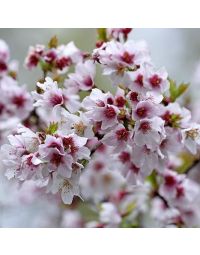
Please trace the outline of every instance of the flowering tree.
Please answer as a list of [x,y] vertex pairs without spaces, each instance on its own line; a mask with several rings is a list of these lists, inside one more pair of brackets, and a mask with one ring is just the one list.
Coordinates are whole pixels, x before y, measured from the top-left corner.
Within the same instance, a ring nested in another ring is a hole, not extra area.
[[[1,159],[6,178],[13,180],[23,186],[30,180],[44,192],[52,194],[52,199],[58,207],[66,212],[61,226],[74,227],[147,227],[151,226],[162,227],[200,227],[200,185],[188,177],[190,171],[199,160],[200,136],[200,125],[192,121],[190,110],[181,105],[179,98],[185,91],[189,85],[183,83],[178,86],[169,76],[165,68],[158,69],[153,65],[147,45],[144,41],[135,42],[127,39],[131,29],[127,28],[119,29],[98,29],[98,38],[95,49],[90,53],[82,52],[72,41],[66,45],[59,45],[56,37],[52,38],[47,46],[39,45],[30,48],[24,64],[30,70],[37,67],[42,70],[42,77],[37,81],[35,90],[29,93],[24,86],[19,86],[17,80],[17,63],[10,60],[8,47],[4,41],[0,41],[0,113]],[[101,67],[102,75],[109,77],[115,92],[105,91],[100,88],[95,79],[97,66]]]

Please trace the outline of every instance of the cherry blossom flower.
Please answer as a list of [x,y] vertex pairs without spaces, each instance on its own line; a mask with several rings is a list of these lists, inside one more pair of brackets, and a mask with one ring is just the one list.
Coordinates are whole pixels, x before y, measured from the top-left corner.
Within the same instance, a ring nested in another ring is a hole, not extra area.
[[103,203],[101,206],[100,216],[100,220],[102,224],[106,224],[107,227],[117,227],[121,221],[121,217],[115,206],[111,203],[107,202],[108,203]]
[[34,92],[33,93],[33,97],[34,97],[36,101],[34,104],[35,107],[43,107],[48,110],[50,111],[59,107],[62,105],[63,105],[64,101],[62,93],[62,89],[58,88],[57,82],[55,82],[50,78],[46,78],[45,82],[43,83],[37,83],[38,88],[40,89],[42,93]]
[[146,68],[146,74],[144,77],[144,86],[148,89],[156,91],[159,93],[163,93],[167,91],[169,88],[169,81],[167,80],[168,76],[168,74],[164,67],[156,71],[153,67],[149,66],[150,67]]
[[128,34],[133,30],[130,28],[107,28],[106,30],[108,38],[109,37],[110,39],[110,37],[117,40],[120,40],[120,37],[122,37],[126,40],[128,36]]
[[25,66],[30,70],[37,66],[44,51],[45,47],[44,45],[39,45],[39,44],[34,47],[32,45],[29,49],[28,54],[25,60]]
[[90,95],[83,100],[83,107],[84,107],[88,110],[85,114],[88,118],[93,120],[97,122],[101,122],[101,126],[102,130],[115,126],[118,122],[117,117],[118,112],[119,114],[119,109],[115,106],[113,105],[114,101],[114,100],[113,96],[109,93],[103,93],[98,89],[93,89]]
[[194,123],[190,125],[192,127],[187,128],[182,130],[182,141],[187,149],[193,154],[196,154],[199,146],[197,145],[200,145],[200,125],[195,123]]
[[146,101],[142,101],[138,102],[138,103],[132,113],[133,119],[137,120],[146,118],[150,118],[155,116],[158,115],[159,111],[159,105],[157,105],[150,100],[144,100]]
[[139,42],[129,41],[123,44],[119,42],[111,41],[110,42],[104,43],[100,48],[95,50],[93,54],[94,59],[101,63],[104,67],[104,69],[103,74],[108,75],[110,75],[111,78],[115,85],[116,83],[119,84],[124,78],[124,73],[127,68],[130,69],[134,68],[137,66],[150,61],[148,48],[147,47],[146,43],[143,41]]
[[124,179],[122,175],[117,171],[117,165],[110,161],[109,162],[109,158],[105,158],[103,153],[96,152],[95,156],[89,163],[86,169],[81,176],[81,180],[80,181],[83,198],[89,199],[90,198],[97,202],[112,194],[116,191],[121,187],[122,187],[124,183]]
[[165,121],[166,125],[168,125],[174,127],[179,127],[186,128],[191,118],[191,114],[189,110],[183,107],[182,109],[179,104],[176,101],[175,103],[171,103],[169,104],[161,110],[161,116]]
[[63,109],[61,113],[61,120],[58,131],[59,134],[64,135],[68,134],[75,133],[80,136],[83,136],[88,138],[92,138],[94,137],[93,126],[90,121],[83,112],[79,112],[80,114],[80,116],[75,115],[70,113],[64,109]]
[[131,136],[129,131],[121,124],[120,124],[114,129],[107,133],[101,141],[105,144],[113,147],[113,152],[117,152],[123,150],[127,145],[130,141],[130,136]]
[[145,146],[149,149],[154,150],[156,150],[166,136],[164,126],[164,122],[161,118],[157,117],[153,117],[155,118],[147,119],[143,119],[139,121],[137,121],[134,129],[135,133],[134,132],[134,137],[133,139],[137,146]]
[[77,85],[80,90],[86,90],[84,91],[90,90],[92,89],[94,85],[95,71],[95,66],[93,62],[94,61],[89,60],[82,63],[80,63],[76,65],[75,73],[71,74],[69,74],[69,79],[73,80]]
[[80,192],[78,183],[77,178],[77,176],[73,174],[71,178],[67,179],[65,179],[56,173],[53,173],[53,177],[52,184],[48,186],[48,191],[52,192],[54,194],[61,192],[61,196],[62,200],[65,204],[71,204],[74,196],[80,196]]
[[77,48],[73,42],[71,42],[66,45],[61,45],[55,48],[48,49],[43,45],[36,45],[35,47],[31,46],[29,49],[27,56],[25,60],[25,66],[30,70],[38,66],[38,64],[44,65],[44,67],[46,63],[50,69],[53,68],[57,69],[57,71],[61,73],[65,73],[71,65],[76,64],[82,61],[83,59],[83,55],[81,51]]

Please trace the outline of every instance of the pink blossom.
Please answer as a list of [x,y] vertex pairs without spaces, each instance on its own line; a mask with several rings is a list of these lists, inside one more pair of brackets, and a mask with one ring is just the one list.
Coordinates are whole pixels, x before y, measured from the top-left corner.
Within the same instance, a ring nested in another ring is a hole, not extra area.
[[101,126],[102,130],[113,127],[114,126],[118,123],[117,116],[119,112],[119,109],[115,106],[113,105],[114,101],[114,100],[113,96],[109,93],[103,93],[99,90],[97,89],[93,89],[90,95],[83,100],[83,107],[85,107],[88,111],[85,113],[88,118],[98,122],[101,122]]
[[71,74],[69,74],[69,78],[75,82],[80,90],[84,90],[85,91],[90,90],[92,89],[94,85],[95,71],[95,66],[93,62],[94,61],[89,60],[83,63],[80,63],[76,65],[75,73]]
[[129,131],[121,124],[118,125],[118,126],[109,132],[103,137],[102,142],[105,143],[105,144],[113,147],[113,152],[117,152],[122,150],[126,148],[128,144],[129,142],[130,144],[130,137],[131,135]]
[[163,93],[167,90],[169,89],[169,81],[167,80],[168,76],[168,74],[165,68],[163,67],[156,71],[152,66],[147,67],[149,68],[146,67],[146,74],[144,78],[144,85],[147,89],[159,92],[159,93]]
[[134,137],[133,139],[137,146],[147,146],[147,148],[152,150],[156,150],[166,136],[164,126],[164,122],[161,118],[157,117],[154,117],[150,119],[143,119],[139,121],[137,121],[134,130]]

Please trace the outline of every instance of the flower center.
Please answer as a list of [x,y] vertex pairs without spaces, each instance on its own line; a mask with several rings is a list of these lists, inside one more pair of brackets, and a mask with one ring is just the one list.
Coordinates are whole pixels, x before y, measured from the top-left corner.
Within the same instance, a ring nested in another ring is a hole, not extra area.
[[144,133],[148,132],[151,128],[150,123],[147,121],[145,121],[141,123],[139,129],[140,130]]
[[50,162],[58,167],[61,163],[62,162],[62,158],[63,156],[59,154],[55,153],[54,153],[51,158]]
[[121,57],[121,60],[128,64],[133,64],[134,54],[130,54],[129,52],[125,51]]
[[125,100],[122,96],[120,96],[115,99],[116,101],[116,105],[119,107],[123,107],[124,106],[126,101]]
[[150,84],[151,82],[152,87],[156,88],[160,87],[160,84],[162,80],[157,74],[153,75],[149,80]]
[[90,78],[89,76],[84,79],[84,84],[88,87],[92,87],[93,85],[93,79],[92,81],[91,76]]
[[190,139],[195,140],[199,135],[199,130],[197,129],[192,129],[188,131],[186,131],[186,138],[192,138]]
[[22,96],[24,95],[17,95],[18,96],[14,96],[12,99],[12,103],[16,105],[18,107],[16,108],[20,108],[24,107],[24,106],[26,99]]
[[139,74],[134,82],[141,87],[143,87],[143,75]]
[[116,133],[117,139],[123,141],[127,141],[128,139],[129,133],[124,127],[123,129],[117,130]]
[[63,143],[65,150],[68,150],[69,149],[71,154],[73,155],[74,154],[78,151],[78,147],[76,147],[74,141],[72,137],[64,137],[63,139]]
[[0,116],[2,114],[4,109],[5,109],[5,107],[1,102],[0,105]]
[[140,168],[139,168],[132,163],[131,164],[130,169],[133,173],[138,174],[140,170]]
[[184,197],[185,193],[184,187],[180,186],[179,185],[176,189],[176,193],[177,191],[176,196],[178,198]]
[[120,153],[119,158],[122,163],[126,163],[126,162],[130,161],[130,153],[123,151],[125,152],[121,152],[121,155]]
[[169,187],[174,187],[172,186],[176,185],[177,182],[176,181],[175,177],[170,175],[166,175],[168,176],[165,176],[165,185]]
[[0,61],[0,72],[7,71],[7,66],[4,62]]
[[104,165],[102,162],[95,162],[94,166],[94,170],[97,172],[101,171],[103,169]]
[[72,60],[71,59],[67,57],[63,57],[63,58],[57,60],[56,63],[56,67],[61,70],[62,70],[66,67],[71,65],[72,64]]
[[107,106],[104,112],[105,116],[109,119],[111,119],[115,117],[116,115],[116,113],[113,107]]
[[148,109],[145,107],[141,107],[136,110],[136,114],[139,116],[137,117],[144,118],[147,116]]
[[52,105],[52,106],[61,105],[63,102],[63,97],[59,95],[52,95],[51,99],[50,97],[50,101]]
[[130,100],[133,102],[138,102],[138,93],[136,92],[131,92],[130,96]]
[[48,148],[55,148],[59,150],[61,149],[61,148],[60,144],[59,144],[55,142],[51,142],[53,143],[49,144]]
[[79,123],[74,124],[74,127],[77,134],[82,135],[83,134],[86,127],[81,120]]

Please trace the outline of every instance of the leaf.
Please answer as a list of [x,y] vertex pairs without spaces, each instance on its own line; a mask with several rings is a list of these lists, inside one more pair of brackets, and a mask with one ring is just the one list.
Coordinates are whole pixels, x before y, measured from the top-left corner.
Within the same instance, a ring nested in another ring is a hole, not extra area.
[[157,190],[158,188],[157,178],[157,174],[155,170],[152,170],[154,171],[150,174],[152,175],[150,175],[145,179],[148,181],[149,181],[153,189]]
[[42,71],[46,73],[46,72],[51,71],[51,67],[52,69],[51,65],[43,60],[40,60],[39,63],[42,70]]
[[188,88],[189,87],[189,83],[181,83],[178,88],[178,96],[181,96],[184,92],[185,94],[185,92]]
[[197,158],[193,155],[185,152],[182,152],[179,156],[182,162],[181,166],[180,166],[176,169],[179,174],[181,174],[185,173],[188,169],[189,168],[191,167],[196,159]]
[[58,123],[56,122],[52,122],[52,124],[51,122],[49,126],[46,130],[46,133],[52,135],[57,131],[58,127]]
[[171,79],[169,79],[170,85],[170,98],[171,102],[175,102],[177,98],[178,98],[186,91],[189,86],[189,84],[187,83],[182,83],[178,86],[177,86],[175,81]]
[[56,36],[53,36],[50,40],[48,44],[48,46],[50,49],[53,48],[57,48],[58,44],[58,40]]
[[102,41],[106,42],[107,40],[106,28],[98,28],[97,31],[98,35],[98,39]]

